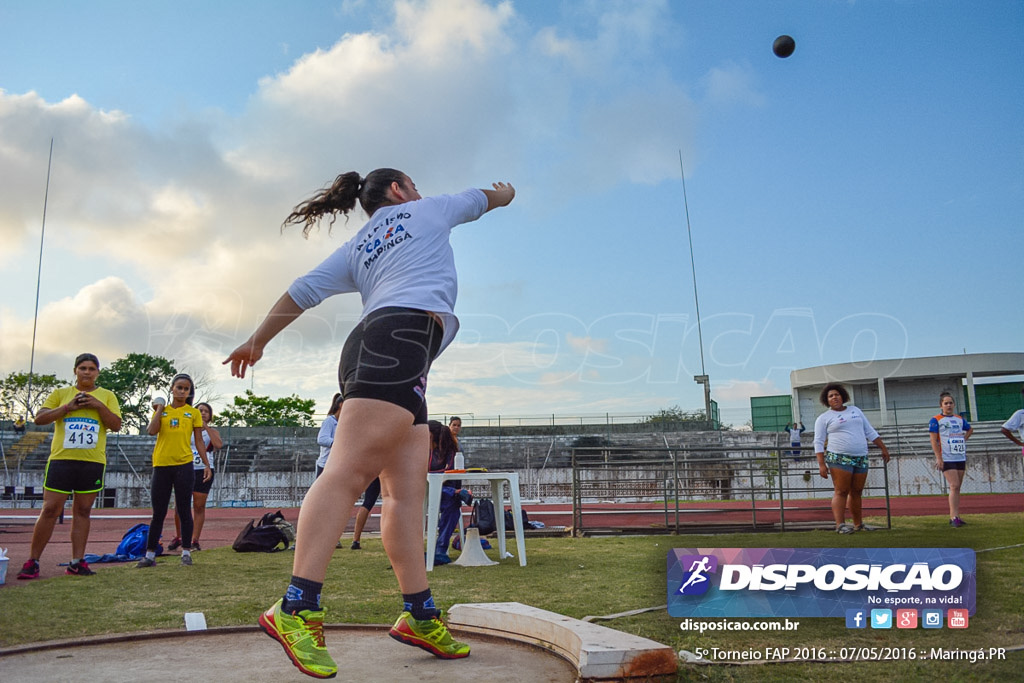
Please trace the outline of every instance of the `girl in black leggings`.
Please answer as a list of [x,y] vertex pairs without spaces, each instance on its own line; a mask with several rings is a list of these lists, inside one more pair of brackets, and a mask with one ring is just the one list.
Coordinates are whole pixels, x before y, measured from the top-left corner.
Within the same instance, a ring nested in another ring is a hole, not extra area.
[[203,420],[199,411],[191,405],[195,393],[194,384],[188,375],[179,374],[172,381],[172,403],[166,406],[161,402],[153,402],[154,412],[148,427],[148,433],[158,437],[154,450],[151,495],[153,513],[148,534],[146,555],[137,563],[136,568],[153,567],[156,563],[155,559],[172,491],[174,492],[176,509],[181,521],[181,536],[183,545],[181,565],[192,566],[191,549],[193,525],[191,501],[195,479],[191,442],[194,437],[197,450],[205,466],[204,481],[211,477],[212,473],[202,436]]

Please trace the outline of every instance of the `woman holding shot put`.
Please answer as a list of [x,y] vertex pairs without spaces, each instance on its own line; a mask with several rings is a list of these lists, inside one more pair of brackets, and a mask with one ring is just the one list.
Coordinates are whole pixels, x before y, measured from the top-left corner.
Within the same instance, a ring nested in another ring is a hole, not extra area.
[[196,475],[193,465],[193,443],[204,466],[203,481],[212,479],[212,471],[202,434],[203,420],[200,411],[191,405],[195,395],[195,385],[188,374],[178,374],[171,381],[171,404],[156,399],[152,404],[154,411],[147,428],[148,434],[157,436],[152,458],[151,496],[153,511],[147,538],[146,554],[136,565],[137,569],[156,566],[156,554],[173,490],[176,511],[180,518],[182,551],[180,563],[184,566],[191,566],[193,562],[191,555],[193,529],[194,525],[191,504]]
[[[213,484],[215,474],[213,466],[214,453],[224,445],[218,429],[212,425],[213,415],[212,408],[208,402],[199,402],[194,407],[199,411],[202,418],[202,438],[209,465],[209,476],[207,476],[206,466],[199,454],[194,435],[191,444],[195,477],[192,497],[193,503],[193,530],[190,551],[201,551],[199,539],[205,523],[207,501]],[[176,536],[168,546],[168,550],[175,550],[183,545],[181,534],[181,518],[179,512],[174,512]]]
[[[829,409],[816,418],[814,433],[814,448],[822,478],[832,477],[834,492],[831,505],[837,533],[844,534],[867,530],[862,521],[862,492],[866,481],[868,469],[868,441],[880,448],[884,462],[888,463],[890,458],[886,445],[858,407],[845,405],[850,399],[848,392],[840,383],[830,383],[825,385],[819,397],[820,402]],[[848,505],[853,521],[852,525],[845,523],[845,511]]]
[[33,420],[39,426],[55,423],[53,439],[44,477],[43,505],[33,531],[29,557],[18,576],[19,580],[39,578],[39,559],[52,534],[56,522],[69,496],[74,495],[71,531],[72,558],[66,574],[83,576],[95,574],[83,558],[90,529],[90,512],[97,495],[103,488],[106,460],[105,447],[107,430],[119,432],[122,422],[119,404],[113,393],[98,386],[99,360],[92,353],[83,353],[76,358],[74,366],[75,384],[55,390],[49,395]]
[[457,276],[449,238],[452,227],[478,219],[487,211],[508,205],[516,195],[513,186],[496,182],[491,190],[472,189],[456,194],[422,198],[412,180],[401,171],[382,167],[363,177],[357,172],[341,173],[332,185],[296,207],[284,224],[303,224],[305,234],[325,216],[348,215],[358,203],[371,219],[319,266],[293,283],[251,337],[227,357],[234,375],[240,377],[262,357],[265,345],[305,310],[338,293],[359,292],[363,303],[362,317],[348,337],[341,354],[339,378],[344,399],[337,434],[323,474],[314,481],[303,502],[298,523],[293,574],[284,596],[258,618],[263,630],[280,642],[299,671],[318,678],[335,677],[338,667],[325,648],[320,595],[328,564],[358,495],[378,476],[388,500],[382,511],[381,537],[402,592],[403,611],[389,633],[394,638],[445,659],[467,657],[470,646],[453,640],[433,600],[426,577],[422,530],[422,515],[429,436],[425,395],[430,365],[457,333],[458,321],[453,312],[457,293]]

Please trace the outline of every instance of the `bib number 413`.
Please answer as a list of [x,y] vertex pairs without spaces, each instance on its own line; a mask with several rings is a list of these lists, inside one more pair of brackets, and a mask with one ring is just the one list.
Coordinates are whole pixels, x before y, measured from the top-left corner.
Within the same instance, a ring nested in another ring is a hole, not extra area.
[[66,419],[64,423],[64,449],[89,449],[97,446],[99,437],[99,422],[93,419],[76,417]]

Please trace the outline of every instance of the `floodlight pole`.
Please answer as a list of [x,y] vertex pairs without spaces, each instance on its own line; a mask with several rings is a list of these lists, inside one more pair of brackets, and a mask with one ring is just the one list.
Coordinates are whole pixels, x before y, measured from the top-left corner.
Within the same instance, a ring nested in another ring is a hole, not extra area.
[[32,339],[31,345],[29,374],[27,386],[26,409],[30,416],[35,418],[31,407],[31,399],[34,373],[34,355],[37,332],[41,277],[41,272],[45,234],[45,224],[48,199],[48,192],[52,162],[53,140],[51,136],[44,200],[37,275],[37,284]]
[[706,417],[706,421],[710,425],[712,420],[711,409],[710,383],[705,368],[703,348],[701,320],[699,302],[692,237],[685,182],[685,174],[681,149],[679,149],[679,158],[684,199],[684,205],[688,236],[695,303],[701,363],[701,374],[694,376],[695,382],[704,386]]
[[706,419],[710,426],[712,420],[711,413],[711,407],[710,384],[708,375],[704,374],[699,375],[695,375],[694,380],[695,382],[704,386],[705,403],[706,411]]

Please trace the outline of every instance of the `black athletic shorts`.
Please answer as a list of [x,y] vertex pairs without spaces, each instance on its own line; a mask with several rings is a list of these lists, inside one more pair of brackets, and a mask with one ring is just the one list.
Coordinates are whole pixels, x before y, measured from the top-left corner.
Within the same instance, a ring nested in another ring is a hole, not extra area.
[[47,463],[44,479],[44,489],[67,495],[75,493],[87,494],[100,492],[104,486],[105,464],[88,461],[61,459],[51,459]]
[[209,480],[204,482],[203,477],[206,469],[195,469],[195,482],[194,484],[193,493],[209,494],[212,487],[215,476],[215,472],[211,470],[211,476]]
[[966,470],[966,461],[948,462],[943,461],[942,471],[953,470]]
[[406,409],[414,416],[413,424],[425,424],[427,420],[426,392],[427,376],[431,363],[439,352],[444,330],[429,312],[399,307],[386,307],[372,312],[356,325],[344,344],[339,369],[339,382],[344,399],[363,398],[382,400]]
[[368,510],[372,510],[380,496],[381,486],[379,478],[375,478],[366,489],[363,496],[362,507]]

